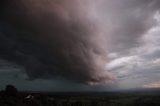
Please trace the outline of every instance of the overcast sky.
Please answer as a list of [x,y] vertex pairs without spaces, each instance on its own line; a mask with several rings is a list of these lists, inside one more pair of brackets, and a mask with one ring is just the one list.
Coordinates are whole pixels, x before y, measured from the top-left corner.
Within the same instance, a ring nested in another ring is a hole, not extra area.
[[13,0],[15,1],[2,0],[1,4],[0,27],[0,89],[4,88],[6,84],[12,84],[16,85],[18,89],[22,90],[47,91],[103,91],[123,89],[144,88],[160,88],[160,38],[160,0],[77,0]]

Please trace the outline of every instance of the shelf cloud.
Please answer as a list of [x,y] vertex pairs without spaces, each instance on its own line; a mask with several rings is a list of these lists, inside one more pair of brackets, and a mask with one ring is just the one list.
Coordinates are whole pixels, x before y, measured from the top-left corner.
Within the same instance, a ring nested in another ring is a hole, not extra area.
[[[159,16],[160,12],[160,0],[84,0],[16,0],[12,1],[8,0],[2,0],[0,4],[0,52],[0,57],[2,61],[5,60],[5,65],[4,63],[0,66],[6,66],[11,68],[16,65],[20,66],[25,72],[31,80],[40,78],[41,79],[63,79],[88,84],[96,84],[114,82],[115,80],[120,83],[122,87],[131,86],[132,78],[141,76],[141,79],[136,78],[136,82],[144,83],[144,77],[153,74],[157,72],[143,71],[144,70],[156,70],[160,68],[155,63],[159,56],[159,43],[158,31],[160,24]],[[152,79],[154,83],[153,77],[147,77]],[[151,65],[151,68],[146,66]],[[133,84],[134,87],[137,83]],[[151,79],[145,79],[147,81]]]
[[99,24],[94,13],[94,4],[89,0],[88,1],[82,0],[83,1],[77,0],[62,1],[54,0],[27,0],[17,0],[13,1],[6,1],[2,12],[1,33],[1,50],[3,51],[1,54],[1,58],[6,59],[22,66],[26,69],[26,72],[31,79],[42,78],[64,78],[75,81],[92,84],[108,82],[112,81],[112,77],[109,73],[105,68],[105,65],[107,61],[107,55],[105,47],[105,42],[104,35],[99,27],[98,28]]

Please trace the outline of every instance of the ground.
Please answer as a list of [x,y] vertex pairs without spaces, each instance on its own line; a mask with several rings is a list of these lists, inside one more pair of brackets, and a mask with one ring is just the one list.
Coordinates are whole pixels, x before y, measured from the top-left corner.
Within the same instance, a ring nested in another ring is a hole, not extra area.
[[39,92],[35,93],[31,92],[25,92],[7,93],[6,91],[2,91],[0,94],[0,106],[160,106],[160,93],[158,92],[103,92],[99,93],[95,92],[75,92],[57,93],[49,93]]

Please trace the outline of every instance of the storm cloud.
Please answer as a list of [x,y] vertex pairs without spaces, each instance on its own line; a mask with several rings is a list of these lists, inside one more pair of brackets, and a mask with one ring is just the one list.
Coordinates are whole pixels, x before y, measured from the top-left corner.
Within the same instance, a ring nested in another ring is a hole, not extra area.
[[[147,68],[147,64],[152,64],[152,62],[145,62],[150,60],[155,61],[159,56],[159,52],[157,49],[159,46],[157,36],[153,30],[151,29],[158,28],[159,24],[158,20],[159,17],[160,1],[158,0],[88,0],[16,0],[12,1],[6,0],[1,0],[0,29],[0,58],[6,61],[11,65],[20,67],[24,69],[30,79],[35,79],[39,78],[46,79],[66,79],[77,82],[93,84],[108,82],[115,80],[119,82],[123,80],[124,82],[131,81],[133,76],[142,76],[147,74],[149,77],[150,71],[142,73],[142,71],[156,68],[159,66]],[[7,64],[2,64],[3,67]],[[123,87],[125,86],[121,83]]]
[[50,0],[27,0],[17,0],[5,2],[2,10],[1,21],[1,58],[6,59],[19,65],[24,66],[28,75],[30,79],[43,78],[66,78],[70,80],[86,83],[95,83],[108,82],[112,79],[111,77],[105,68],[105,65],[107,61],[106,55],[107,55],[105,48],[105,39],[103,39],[103,35],[100,30],[96,21],[97,21],[95,17],[94,12],[92,9],[93,6],[91,1],[69,0],[68,2],[64,1]]

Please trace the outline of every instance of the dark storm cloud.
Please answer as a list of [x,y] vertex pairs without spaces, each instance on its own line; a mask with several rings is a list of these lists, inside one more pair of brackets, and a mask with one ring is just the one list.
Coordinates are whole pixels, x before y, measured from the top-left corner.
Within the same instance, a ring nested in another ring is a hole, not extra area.
[[16,0],[12,1],[5,1],[1,12],[0,33],[0,48],[1,52],[0,54],[1,58],[11,61],[19,65],[24,66],[28,75],[31,79],[40,78],[66,78],[75,81],[87,83],[93,82],[94,83],[108,82],[112,79],[108,72],[105,70],[106,56],[106,51],[104,48],[105,43],[99,30],[98,25],[91,12],[92,12],[91,1],[69,0],[70,2],[54,0]]
[[[132,49],[144,46],[143,38],[147,34],[149,30],[157,25],[157,20],[154,19],[155,14],[160,8],[160,1],[158,0],[84,0],[16,0],[12,1],[8,0],[2,0],[0,4],[1,11],[0,18],[0,54],[1,58],[17,64],[24,67],[30,79],[43,78],[59,79],[64,78],[80,82],[88,83],[92,82],[95,83],[107,82],[113,79],[105,68],[105,64],[108,62],[107,53],[114,53],[118,55],[114,58],[117,62],[111,61],[113,68],[117,64],[121,64],[121,60],[126,69],[121,66],[116,69],[116,74],[111,68],[111,72],[115,75],[119,74],[123,77],[126,72],[129,73],[133,71],[130,66],[139,64],[132,61],[139,61],[142,66],[145,61],[141,61],[143,53],[141,54],[135,53]],[[133,55],[133,59],[125,60],[127,57],[131,57]],[[136,70],[140,70],[141,68],[135,66]],[[137,55],[138,59],[134,59]],[[137,71],[136,75],[138,75]],[[126,77],[125,81],[127,81]]]

